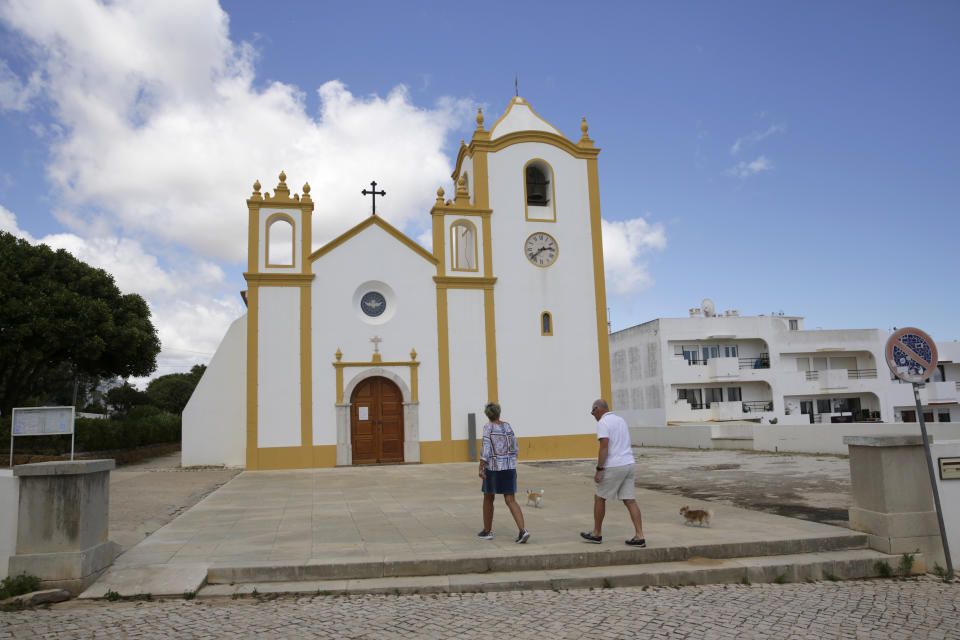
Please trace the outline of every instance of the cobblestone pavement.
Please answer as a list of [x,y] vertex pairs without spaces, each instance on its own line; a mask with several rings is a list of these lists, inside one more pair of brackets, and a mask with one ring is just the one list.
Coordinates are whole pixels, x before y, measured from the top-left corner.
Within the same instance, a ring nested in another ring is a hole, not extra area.
[[701,587],[508,592],[471,594],[394,596],[390,595],[285,597],[274,599],[108,602],[69,602],[44,610],[0,613],[0,640],[15,638],[448,638],[472,637],[533,638],[756,638],[797,639],[818,638],[883,639],[960,638],[960,586],[925,577],[912,581],[883,580],[776,585],[713,585]]

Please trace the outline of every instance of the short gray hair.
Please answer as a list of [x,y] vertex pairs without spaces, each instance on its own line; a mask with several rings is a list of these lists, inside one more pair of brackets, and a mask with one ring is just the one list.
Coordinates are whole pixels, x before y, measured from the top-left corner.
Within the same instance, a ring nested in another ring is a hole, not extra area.
[[489,402],[485,405],[484,412],[488,419],[492,420],[496,420],[500,418],[501,412],[501,408],[499,404],[495,402]]
[[610,411],[607,401],[602,398],[599,398],[593,402],[593,409],[599,409],[605,412]]

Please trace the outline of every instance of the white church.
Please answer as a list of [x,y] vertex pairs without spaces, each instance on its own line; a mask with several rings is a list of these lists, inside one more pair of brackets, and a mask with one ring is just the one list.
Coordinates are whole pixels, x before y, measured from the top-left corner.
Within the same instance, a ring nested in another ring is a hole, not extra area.
[[289,191],[284,173],[271,195],[257,182],[247,202],[249,217],[247,313],[232,323],[183,414],[183,465],[240,465],[249,470],[290,469],[390,463],[435,463],[469,461],[469,414],[475,414],[477,435],[485,421],[483,405],[496,400],[519,437],[521,459],[588,457],[596,453],[595,421],[587,414],[595,397],[610,398],[611,390],[596,148],[583,121],[581,138],[575,143],[538,115],[522,97],[516,97],[488,131],[480,111],[472,140],[461,145],[452,177],[456,189],[449,200],[440,188],[432,210],[432,253],[375,214],[317,250],[311,248],[312,195],[307,183],[299,195]]

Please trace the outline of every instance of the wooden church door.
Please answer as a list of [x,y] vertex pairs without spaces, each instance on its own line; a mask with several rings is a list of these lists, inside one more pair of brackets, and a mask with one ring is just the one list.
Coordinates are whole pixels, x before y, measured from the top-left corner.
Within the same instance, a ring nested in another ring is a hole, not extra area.
[[351,394],[351,439],[353,464],[369,464],[403,462],[403,449],[404,435],[402,395],[399,389],[392,381],[382,377],[371,377],[360,383]]

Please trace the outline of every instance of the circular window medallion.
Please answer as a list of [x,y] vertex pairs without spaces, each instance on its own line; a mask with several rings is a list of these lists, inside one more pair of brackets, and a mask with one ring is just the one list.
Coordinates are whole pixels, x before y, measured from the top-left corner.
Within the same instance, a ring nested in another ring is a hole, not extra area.
[[379,316],[385,312],[387,304],[385,297],[380,293],[376,291],[369,291],[362,296],[360,303],[361,309],[365,315],[374,318]]

